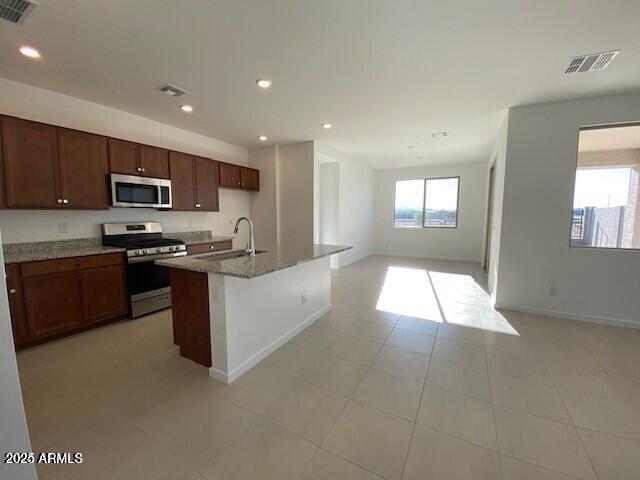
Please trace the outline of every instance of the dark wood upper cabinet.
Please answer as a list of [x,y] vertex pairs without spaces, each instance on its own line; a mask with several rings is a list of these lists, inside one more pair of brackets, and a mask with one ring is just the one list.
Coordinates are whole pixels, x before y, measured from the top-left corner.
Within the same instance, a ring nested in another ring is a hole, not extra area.
[[259,170],[255,169],[222,162],[219,162],[219,183],[220,187],[257,191],[259,190]]
[[259,191],[259,171],[255,169],[244,167],[240,167],[240,179],[241,187],[245,189],[250,190]]
[[116,173],[139,176],[144,176],[156,178],[169,178],[169,152],[165,149],[112,138],[109,138],[109,169],[111,173]]
[[2,117],[2,127],[3,155],[5,183],[6,203],[7,208],[51,208],[59,206],[62,202],[59,178],[57,128],[49,125],[7,117]]
[[219,183],[221,187],[234,188],[241,188],[240,173],[240,168],[239,166],[222,162],[219,162]]
[[168,150],[156,147],[145,145],[140,145],[140,159],[141,175],[143,176],[169,179],[169,154]]
[[194,157],[194,171],[196,202],[196,209],[206,211],[219,211],[218,167],[218,161],[200,157]]
[[107,141],[105,137],[77,131],[64,129],[58,129],[58,139],[59,159],[63,206],[75,209],[105,209],[109,207],[107,191]]
[[131,175],[140,175],[139,166],[139,147],[137,143],[111,138],[108,139],[109,153],[109,169],[111,173],[115,173]]
[[189,155],[173,151],[169,153],[169,169],[171,178],[172,210],[184,210],[189,211],[196,210],[195,201],[194,166],[193,168],[194,157]]

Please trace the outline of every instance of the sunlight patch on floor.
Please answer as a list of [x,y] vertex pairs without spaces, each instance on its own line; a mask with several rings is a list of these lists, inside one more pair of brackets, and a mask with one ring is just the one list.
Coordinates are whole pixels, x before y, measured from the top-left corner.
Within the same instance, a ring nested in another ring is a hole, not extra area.
[[386,274],[384,284],[376,306],[378,310],[439,322],[443,322],[440,311],[428,277],[427,270],[421,269],[394,267],[389,267]]
[[458,325],[481,329],[487,331],[515,335],[519,334],[502,315],[491,306],[490,295],[481,287],[471,275],[429,271],[429,276],[443,312],[445,322]]
[[489,295],[475,280],[472,275],[440,272],[421,269],[392,266],[388,268],[383,286],[376,306],[378,310],[439,322],[443,322],[487,331],[513,335],[520,335],[499,311],[493,309]]

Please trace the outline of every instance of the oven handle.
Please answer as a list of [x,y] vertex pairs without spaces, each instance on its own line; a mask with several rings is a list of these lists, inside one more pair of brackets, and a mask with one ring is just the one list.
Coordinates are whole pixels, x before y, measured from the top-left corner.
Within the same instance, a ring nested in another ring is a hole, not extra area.
[[128,257],[128,264],[136,263],[149,262],[161,259],[179,257],[188,255],[186,251],[179,251],[181,252],[176,252],[160,254],[142,256],[138,257]]

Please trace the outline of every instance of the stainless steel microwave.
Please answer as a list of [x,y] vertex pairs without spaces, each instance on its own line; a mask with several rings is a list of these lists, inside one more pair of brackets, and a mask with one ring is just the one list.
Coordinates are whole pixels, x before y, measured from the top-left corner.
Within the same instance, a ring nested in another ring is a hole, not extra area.
[[111,205],[115,207],[123,207],[156,208],[163,209],[172,207],[171,180],[118,174],[110,174],[111,194]]

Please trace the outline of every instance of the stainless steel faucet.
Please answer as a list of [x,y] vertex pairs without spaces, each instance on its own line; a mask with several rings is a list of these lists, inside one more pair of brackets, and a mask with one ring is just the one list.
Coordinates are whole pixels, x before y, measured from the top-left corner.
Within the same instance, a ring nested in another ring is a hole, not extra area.
[[238,233],[239,224],[240,224],[242,220],[246,220],[248,222],[250,230],[250,238],[249,243],[246,248],[245,251],[246,254],[254,258],[256,254],[255,252],[254,229],[253,223],[249,218],[245,217],[239,217],[236,223],[234,230],[234,234]]

